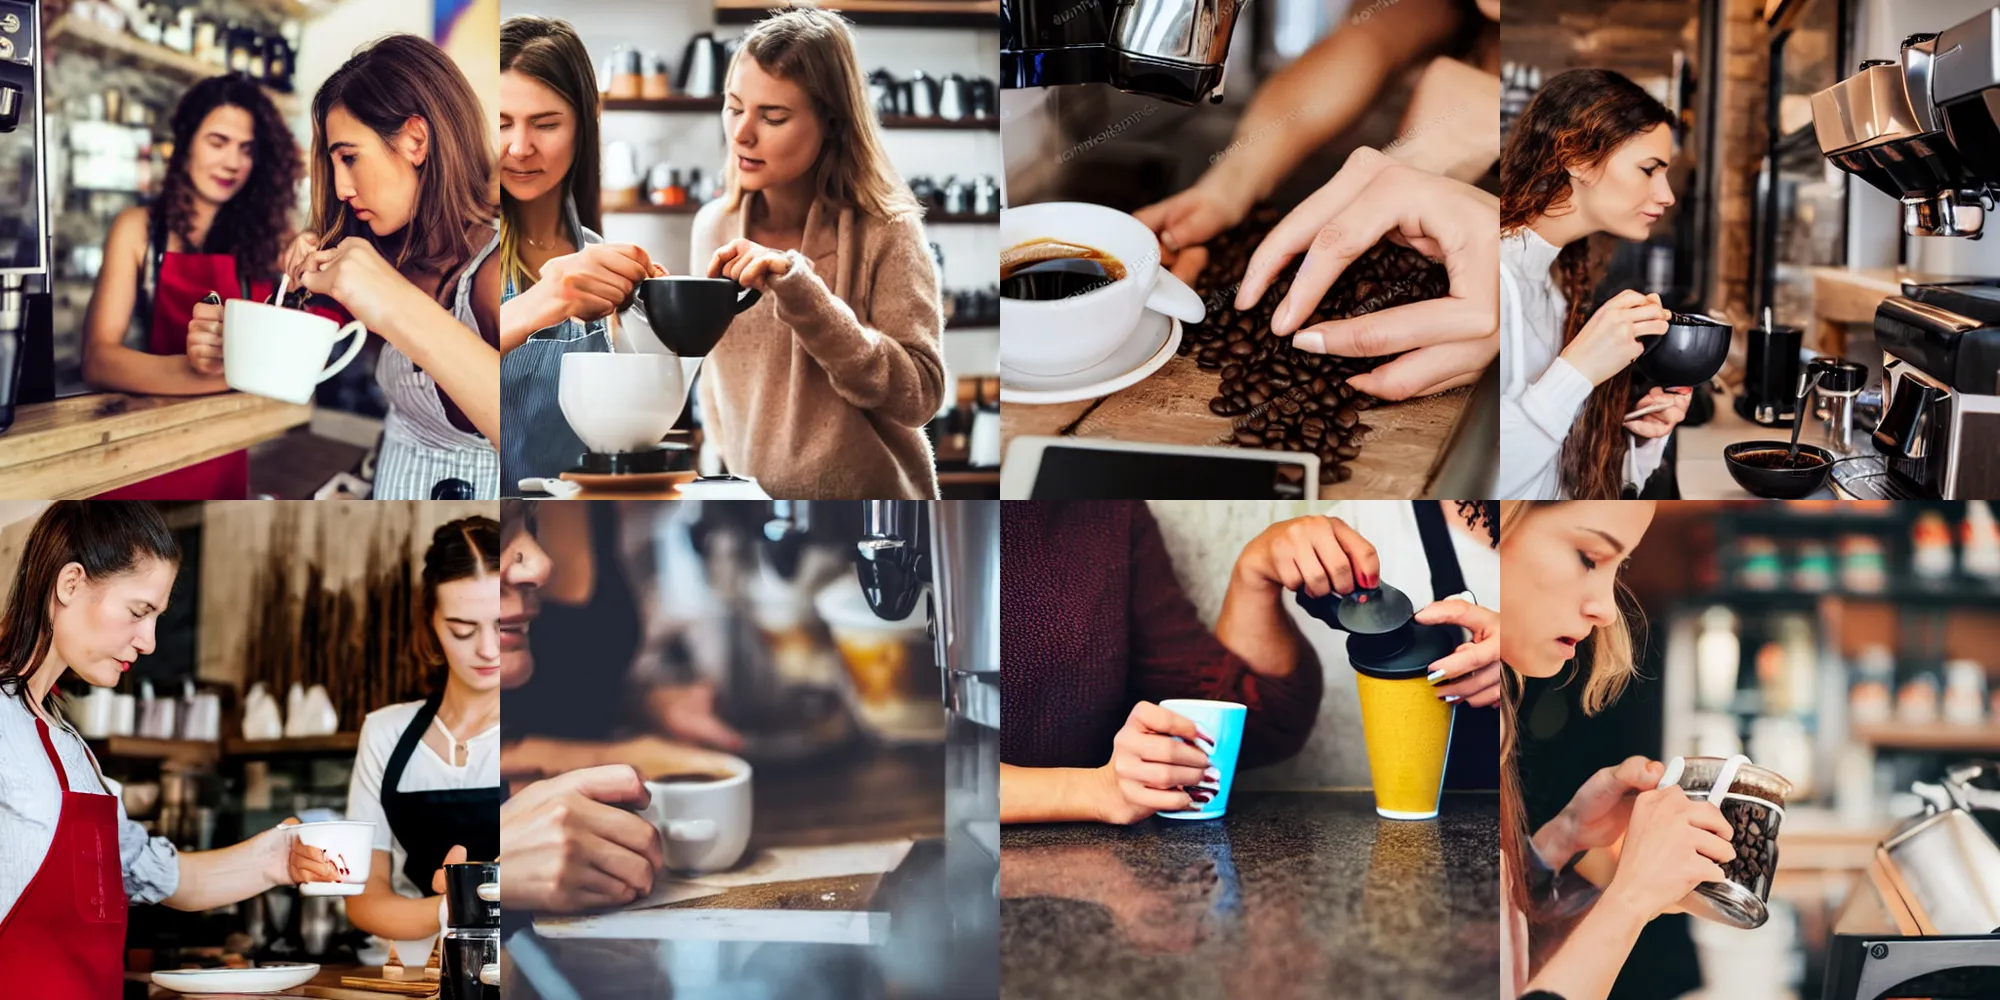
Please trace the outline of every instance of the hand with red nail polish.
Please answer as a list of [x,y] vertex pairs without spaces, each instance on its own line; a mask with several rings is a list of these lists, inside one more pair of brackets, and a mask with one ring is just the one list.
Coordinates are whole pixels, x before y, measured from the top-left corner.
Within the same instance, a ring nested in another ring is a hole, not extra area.
[[1433,663],[1427,677],[1441,699],[1460,701],[1473,707],[1487,707],[1498,703],[1501,693],[1500,627],[1498,613],[1458,598],[1433,602],[1415,613],[1415,621],[1424,624],[1452,624],[1460,626],[1470,633],[1470,640],[1459,645],[1454,652]]
[[1380,563],[1375,548],[1348,524],[1337,518],[1313,515],[1275,523],[1250,542],[1239,556],[1235,567],[1238,574],[1269,585],[1275,596],[1279,590],[1300,591],[1315,597],[1379,586]]
[[1191,720],[1144,700],[1133,707],[1123,727],[1115,734],[1111,761],[1094,772],[1098,782],[1096,799],[1099,818],[1106,823],[1131,824],[1159,812],[1186,810],[1213,796],[1208,753],[1214,749],[1213,741],[1199,731]]

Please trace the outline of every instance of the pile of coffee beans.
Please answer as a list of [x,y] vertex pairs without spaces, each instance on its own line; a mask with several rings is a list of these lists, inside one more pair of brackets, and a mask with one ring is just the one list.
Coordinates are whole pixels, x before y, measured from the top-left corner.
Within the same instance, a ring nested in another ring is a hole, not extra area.
[[[1199,367],[1220,372],[1219,389],[1209,405],[1214,414],[1234,418],[1233,443],[1244,447],[1279,449],[1318,455],[1321,484],[1347,481],[1370,426],[1359,417],[1379,401],[1348,386],[1347,377],[1372,370],[1389,358],[1347,358],[1301,351],[1271,332],[1272,315],[1289,291],[1298,260],[1292,263],[1251,309],[1238,312],[1234,307],[1235,295],[1253,252],[1284,214],[1278,207],[1266,205],[1256,208],[1244,222],[1209,243],[1210,259],[1194,285],[1208,309],[1205,322],[1187,327],[1178,353],[1194,356]],[[1346,318],[1445,295],[1450,284],[1443,266],[1418,252],[1384,240],[1355,261],[1334,282],[1302,328],[1333,319]]]
[[1732,844],[1736,853],[1735,860],[1722,867],[1727,878],[1763,899],[1767,899],[1773,874],[1777,865],[1777,837],[1780,813],[1761,802],[1731,798],[1724,801],[1719,808],[1734,830]]

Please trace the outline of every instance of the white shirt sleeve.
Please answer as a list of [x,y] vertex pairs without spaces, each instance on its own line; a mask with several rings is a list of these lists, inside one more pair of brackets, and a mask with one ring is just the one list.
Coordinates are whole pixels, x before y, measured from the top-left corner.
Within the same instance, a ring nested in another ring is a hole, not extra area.
[[1527,371],[1522,361],[1529,324],[1522,303],[1522,292],[1503,270],[1503,295],[1501,315],[1502,389],[1500,439],[1503,456],[1495,489],[1499,498],[1550,500],[1557,498],[1550,486],[1559,482],[1557,468],[1563,444],[1593,385],[1559,355],[1540,372]]
[[346,814],[348,820],[374,822],[374,851],[393,852],[392,835],[382,802],[382,783],[388,760],[401,733],[401,727],[385,724],[391,721],[378,714],[370,714],[363,723],[355,763],[351,775]]

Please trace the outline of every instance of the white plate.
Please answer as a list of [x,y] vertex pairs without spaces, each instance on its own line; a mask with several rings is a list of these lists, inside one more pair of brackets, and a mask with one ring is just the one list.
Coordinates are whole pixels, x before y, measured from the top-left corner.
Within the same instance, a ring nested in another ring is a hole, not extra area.
[[1148,309],[1129,338],[1108,358],[1079,372],[1057,376],[1029,375],[1012,370],[1002,363],[1000,399],[1004,403],[1042,404],[1070,402],[1098,398],[1133,385],[1154,373],[1174,356],[1183,334],[1181,322]]
[[308,963],[289,963],[250,968],[230,968],[195,970],[156,971],[151,974],[153,984],[181,993],[269,993],[301,985],[312,979],[319,971],[320,965]]

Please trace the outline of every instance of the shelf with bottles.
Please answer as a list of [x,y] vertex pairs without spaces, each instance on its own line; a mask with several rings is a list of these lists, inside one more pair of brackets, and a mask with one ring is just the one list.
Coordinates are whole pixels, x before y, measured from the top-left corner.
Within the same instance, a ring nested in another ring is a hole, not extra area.
[[1850,739],[1855,743],[1882,749],[1947,752],[2000,753],[2000,722],[1972,725],[1944,723],[1921,725],[1894,722],[1881,724],[1856,724],[1849,729]]
[[1784,510],[1730,509],[1716,515],[1715,561],[1704,570],[1717,594],[1745,604],[1770,606],[1812,602],[1822,598],[1893,603],[1909,606],[2000,608],[2000,525],[1989,502],[1974,501],[1832,506],[1785,504]]
[[[71,11],[56,19],[45,32],[45,43],[55,53],[71,48],[129,60],[154,71],[194,81],[230,72],[229,66],[215,62],[110,26],[76,11]],[[286,118],[295,118],[301,107],[295,95],[267,81],[263,89]],[[289,65],[293,55],[288,42],[271,36],[256,35],[260,45],[271,45],[270,51],[284,50],[279,58]],[[267,63],[262,77],[268,81],[290,81],[290,65],[278,67],[275,73]],[[270,58],[267,51],[259,61]]]

